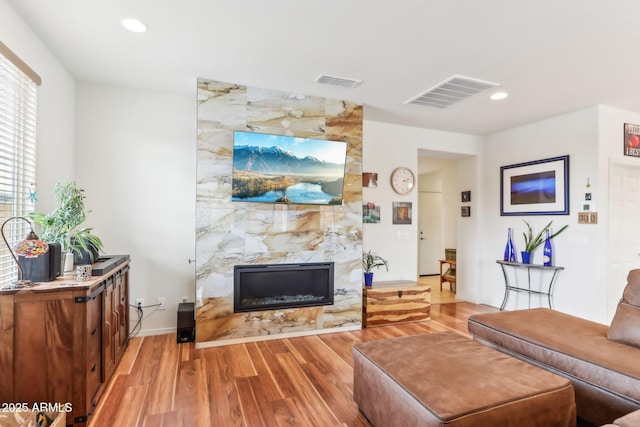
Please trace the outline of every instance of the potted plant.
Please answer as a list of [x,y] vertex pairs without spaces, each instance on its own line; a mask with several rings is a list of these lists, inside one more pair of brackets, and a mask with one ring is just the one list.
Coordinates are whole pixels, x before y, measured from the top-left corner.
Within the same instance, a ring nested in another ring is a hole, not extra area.
[[378,268],[384,266],[388,272],[388,261],[376,254],[370,250],[367,252],[363,252],[362,257],[362,265],[364,273],[365,286],[372,286],[373,275],[372,268]]
[[[91,234],[92,227],[79,228],[90,211],[85,211],[84,201],[85,197],[84,190],[77,187],[76,181],[65,181],[56,183],[54,190],[54,198],[58,207],[52,212],[47,214],[39,212],[29,213],[30,219],[41,226],[42,230],[40,237],[43,241],[60,243],[63,253],[70,253],[78,258],[78,263],[93,263],[103,246],[101,239],[95,235]],[[68,260],[65,264],[65,272],[73,269],[73,261],[69,267]]]
[[[521,251],[522,261],[525,264],[530,264],[532,253],[545,242],[545,235],[548,230],[549,232],[552,222],[551,220],[540,232],[535,235],[531,226],[526,220],[523,220],[527,226],[527,231],[523,233],[525,243],[525,247],[524,251]],[[565,224],[558,232],[549,235],[549,239],[551,239],[564,231],[569,226]]]

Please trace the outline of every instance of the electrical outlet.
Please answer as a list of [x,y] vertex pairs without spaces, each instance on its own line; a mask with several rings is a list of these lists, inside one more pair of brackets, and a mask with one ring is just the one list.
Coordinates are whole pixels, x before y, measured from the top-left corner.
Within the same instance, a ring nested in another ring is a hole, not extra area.
[[182,297],[181,298],[181,302],[183,303],[187,303],[188,299],[188,297],[184,296]]
[[136,299],[135,302],[136,307],[139,307],[144,306],[144,299]]
[[166,310],[166,299],[165,297],[161,297],[157,299],[159,306],[158,305],[158,310]]

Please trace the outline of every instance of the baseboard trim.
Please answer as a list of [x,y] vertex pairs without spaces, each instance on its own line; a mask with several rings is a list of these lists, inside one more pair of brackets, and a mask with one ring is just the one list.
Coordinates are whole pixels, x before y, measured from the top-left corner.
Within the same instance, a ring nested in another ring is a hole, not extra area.
[[159,335],[172,334],[176,334],[178,329],[174,328],[161,328],[159,329],[144,329],[138,332],[136,335],[141,337],[144,336],[152,336]]

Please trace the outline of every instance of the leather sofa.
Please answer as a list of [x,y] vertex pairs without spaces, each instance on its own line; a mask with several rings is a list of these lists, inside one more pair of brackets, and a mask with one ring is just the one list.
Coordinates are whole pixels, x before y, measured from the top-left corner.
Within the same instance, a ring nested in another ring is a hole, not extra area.
[[601,427],[636,427],[640,426],[640,410],[637,410],[620,418],[615,420],[612,424],[608,424]]
[[600,425],[615,422],[639,421],[640,413],[632,413],[640,408],[640,268],[629,272],[625,289],[610,326],[604,325],[556,311],[544,308],[498,312],[474,315],[469,318],[468,328],[474,340],[569,379],[574,387],[577,413],[579,417],[595,425]]

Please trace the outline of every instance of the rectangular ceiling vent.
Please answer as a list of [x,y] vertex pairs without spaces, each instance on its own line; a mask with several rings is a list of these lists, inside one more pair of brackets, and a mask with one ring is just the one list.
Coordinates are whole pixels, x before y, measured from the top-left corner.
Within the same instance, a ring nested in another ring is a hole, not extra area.
[[359,86],[362,82],[362,80],[359,80],[329,75],[321,74],[313,81],[318,83],[334,85],[349,88],[355,88]]
[[422,93],[404,102],[406,104],[431,107],[439,109],[444,109],[463,101],[473,96],[499,86],[499,84],[458,75],[454,75]]

